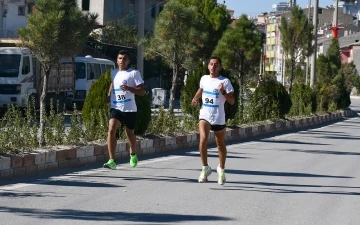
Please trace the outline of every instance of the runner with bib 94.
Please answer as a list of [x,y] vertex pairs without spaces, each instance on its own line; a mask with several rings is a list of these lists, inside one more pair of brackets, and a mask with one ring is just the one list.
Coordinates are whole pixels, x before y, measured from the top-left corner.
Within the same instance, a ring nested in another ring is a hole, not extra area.
[[217,145],[220,163],[217,168],[218,178],[218,183],[221,185],[225,184],[226,180],[225,173],[225,165],[227,150],[226,151],[225,138],[226,133],[225,114],[224,105],[226,101],[232,105],[235,103],[234,90],[232,85],[229,79],[220,75],[221,66],[222,63],[220,57],[211,57],[208,65],[208,69],[211,75],[203,75],[200,81],[200,87],[192,100],[192,106],[197,106],[199,97],[202,97],[202,104],[199,117],[199,129],[200,137],[199,148],[203,167],[198,180],[201,183],[206,182],[212,171],[207,161],[207,152],[208,138],[210,130],[214,131],[216,143]]

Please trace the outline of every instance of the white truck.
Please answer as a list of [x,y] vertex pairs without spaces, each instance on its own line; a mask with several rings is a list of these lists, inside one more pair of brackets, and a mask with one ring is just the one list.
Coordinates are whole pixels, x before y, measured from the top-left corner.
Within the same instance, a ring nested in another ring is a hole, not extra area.
[[[34,97],[37,105],[42,91],[43,72],[41,69],[39,61],[32,55],[30,50],[26,48],[12,47],[0,47],[0,108],[6,108],[10,103],[22,108],[27,106],[29,99]],[[71,58],[61,60],[58,66],[52,68],[48,81],[47,105],[48,107],[51,98],[59,100],[60,104],[65,104],[67,108],[72,108],[74,102],[81,107],[92,84],[98,78],[107,71],[115,68],[114,62],[110,60],[98,58],[92,58],[90,55],[85,57],[75,57],[75,75],[73,68],[73,63]]]

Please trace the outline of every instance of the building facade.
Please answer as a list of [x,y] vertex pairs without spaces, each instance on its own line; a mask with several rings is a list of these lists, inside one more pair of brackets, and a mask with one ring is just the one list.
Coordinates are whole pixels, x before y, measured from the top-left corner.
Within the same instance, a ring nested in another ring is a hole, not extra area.
[[[282,17],[290,18],[291,14],[290,12],[273,12],[268,14],[265,20],[266,28],[266,44],[265,48],[266,54],[265,71],[274,73],[278,78],[278,80],[281,80],[282,71],[283,69],[284,59],[283,50],[281,46],[281,34],[280,30],[281,20]],[[333,20],[334,11],[335,11],[334,7],[328,7],[326,8],[319,8],[318,23],[318,41],[319,49],[318,54],[324,53],[327,49],[326,47],[328,43],[331,43],[332,36],[332,32],[330,28],[332,24]],[[338,17],[338,21],[340,26],[342,26],[338,33],[339,37],[347,36],[356,33],[360,31],[360,27],[356,25],[358,20],[357,21],[357,17],[344,13],[339,10]],[[306,15],[310,14],[311,18],[313,14],[313,8],[304,8],[304,14]],[[258,15],[261,17],[264,15]]]
[[[137,26],[138,22],[138,9],[139,7],[138,2],[141,0],[77,0],[79,8],[85,12],[98,13],[98,23],[103,26],[106,22],[124,19],[125,24]],[[0,0],[0,18],[0,38],[18,38],[17,29],[26,25],[27,21],[26,16],[31,13],[35,4],[36,0]],[[153,31],[155,22],[157,16],[165,4],[163,0],[145,0],[145,12],[144,19],[145,17],[144,29],[146,30]]]

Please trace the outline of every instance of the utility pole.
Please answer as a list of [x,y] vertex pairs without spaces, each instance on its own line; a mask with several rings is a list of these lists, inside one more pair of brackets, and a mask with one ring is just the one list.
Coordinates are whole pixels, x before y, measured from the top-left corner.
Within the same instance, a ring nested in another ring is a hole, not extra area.
[[338,8],[339,0],[336,0],[335,9],[333,17],[333,25],[331,26],[335,27],[338,27]]
[[3,38],[5,33],[3,17],[4,13],[4,0],[0,0],[0,38]]
[[[307,57],[306,70],[306,84],[305,82],[306,86],[308,84],[309,68],[310,61],[310,57]],[[310,21],[311,5],[311,0],[308,0],[308,16],[307,14],[308,21]]]
[[[140,41],[144,36],[144,23],[145,5],[145,0],[138,0],[139,5],[138,12],[138,41]],[[144,76],[143,72],[143,67],[144,63],[143,58],[143,46],[141,45],[140,44],[137,48],[137,68],[142,76]]]
[[259,74],[263,73],[262,72],[262,68],[263,58],[263,49],[261,49],[260,63],[260,67]]
[[312,43],[313,43],[314,48],[314,52],[312,56],[311,63],[311,67],[310,82],[310,86],[313,87],[315,82],[316,72],[316,67],[317,49],[317,39],[318,19],[318,1],[320,0],[314,0],[314,9],[313,16],[314,34],[314,38]]

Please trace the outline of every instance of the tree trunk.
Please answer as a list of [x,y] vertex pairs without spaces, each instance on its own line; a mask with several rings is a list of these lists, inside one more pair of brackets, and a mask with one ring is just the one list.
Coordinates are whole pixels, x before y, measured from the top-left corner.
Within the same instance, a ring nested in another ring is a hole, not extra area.
[[295,61],[292,57],[291,62],[291,69],[290,80],[289,91],[289,95],[291,92],[292,86],[294,74],[294,69]]
[[45,117],[44,113],[46,113],[45,108],[46,104],[46,100],[45,102],[48,86],[48,78],[50,73],[51,67],[52,66],[42,66],[43,68],[44,73],[43,82],[42,92],[40,98],[40,119],[39,134],[38,138],[39,146],[42,147],[45,145]]
[[172,86],[170,92],[169,108],[169,112],[172,113],[173,113],[174,109],[175,100],[176,86],[178,74],[178,67],[177,58],[177,54],[175,51],[174,55],[173,72],[172,82]]

